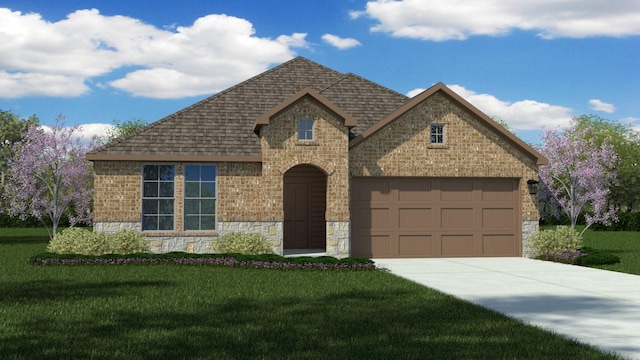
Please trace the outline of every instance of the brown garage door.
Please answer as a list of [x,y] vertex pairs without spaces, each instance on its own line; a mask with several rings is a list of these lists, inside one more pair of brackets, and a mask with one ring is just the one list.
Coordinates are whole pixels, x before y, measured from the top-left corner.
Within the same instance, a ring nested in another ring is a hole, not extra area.
[[460,178],[353,178],[351,191],[352,255],[370,257],[466,257],[521,256],[521,228],[517,179]]

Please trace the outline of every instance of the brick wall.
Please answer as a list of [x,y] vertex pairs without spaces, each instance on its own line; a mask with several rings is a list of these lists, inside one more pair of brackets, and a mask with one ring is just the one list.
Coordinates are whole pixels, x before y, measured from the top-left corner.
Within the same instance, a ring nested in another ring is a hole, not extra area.
[[[444,94],[436,93],[350,150],[350,176],[412,176],[435,177],[507,177],[520,179],[522,220],[538,220],[537,196],[528,194],[526,181],[531,178],[537,179],[537,167],[534,160],[528,157],[524,153],[487,127],[469,113],[460,108]],[[445,145],[430,145],[430,124],[445,124]]]
[[94,173],[94,222],[139,222],[141,210],[141,162],[116,161],[93,161]]
[[[349,221],[348,132],[342,120],[338,118],[312,99],[303,98],[284,111],[272,118],[269,125],[261,128],[261,139],[263,159],[262,196],[264,207],[264,221],[283,221],[283,177],[285,172],[294,166],[300,164],[310,164],[317,167],[327,174],[327,188],[326,221]],[[297,119],[312,119],[316,120],[314,127],[315,140],[307,142],[299,141],[297,135]]]

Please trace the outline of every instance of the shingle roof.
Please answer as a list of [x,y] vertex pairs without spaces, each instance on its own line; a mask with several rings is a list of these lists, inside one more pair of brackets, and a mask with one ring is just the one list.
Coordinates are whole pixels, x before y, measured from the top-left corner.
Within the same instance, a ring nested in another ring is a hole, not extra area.
[[204,156],[229,157],[247,157],[258,158],[262,155],[259,138],[253,131],[254,122],[259,116],[306,87],[310,87],[341,108],[357,120],[358,126],[351,130],[357,135],[376,122],[392,112],[408,100],[405,96],[353,74],[343,74],[302,57],[298,57],[153,123],[133,135],[98,148],[89,153],[87,158],[92,160],[122,156],[126,157],[138,155],[157,160],[165,158]]

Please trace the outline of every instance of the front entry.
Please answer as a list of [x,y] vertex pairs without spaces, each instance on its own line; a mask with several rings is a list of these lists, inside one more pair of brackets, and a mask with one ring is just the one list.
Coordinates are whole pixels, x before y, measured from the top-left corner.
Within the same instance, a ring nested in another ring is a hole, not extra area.
[[326,227],[325,223],[326,201],[326,175],[319,169],[311,165],[298,165],[287,171],[284,175],[283,203],[284,207],[284,249],[326,249]]

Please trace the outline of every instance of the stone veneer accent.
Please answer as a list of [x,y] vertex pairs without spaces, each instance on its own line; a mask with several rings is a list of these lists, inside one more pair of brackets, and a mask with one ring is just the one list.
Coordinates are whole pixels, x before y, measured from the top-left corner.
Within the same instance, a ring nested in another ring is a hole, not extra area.
[[326,255],[341,258],[348,257],[350,254],[350,222],[328,221],[326,224]]
[[529,246],[529,239],[539,231],[539,221],[535,220],[522,220],[522,241],[523,257],[533,257],[534,255]]

